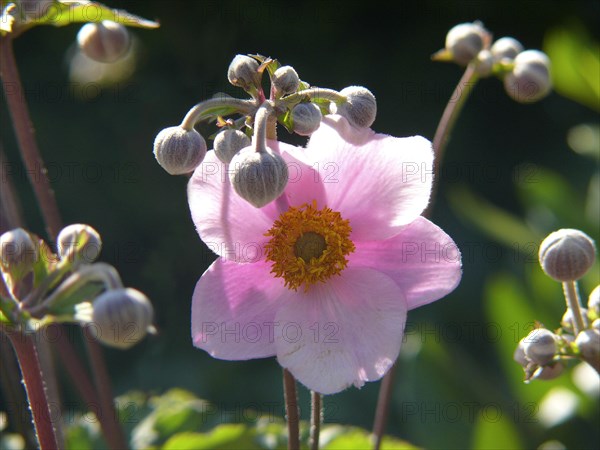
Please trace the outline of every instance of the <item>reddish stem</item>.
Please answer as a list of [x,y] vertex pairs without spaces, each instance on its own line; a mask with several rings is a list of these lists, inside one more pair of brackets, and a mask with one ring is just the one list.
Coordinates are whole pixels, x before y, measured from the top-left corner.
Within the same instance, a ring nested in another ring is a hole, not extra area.
[[300,450],[299,432],[299,416],[297,398],[296,382],[294,377],[287,369],[283,369],[284,398],[285,402],[287,420],[288,434],[288,450]]

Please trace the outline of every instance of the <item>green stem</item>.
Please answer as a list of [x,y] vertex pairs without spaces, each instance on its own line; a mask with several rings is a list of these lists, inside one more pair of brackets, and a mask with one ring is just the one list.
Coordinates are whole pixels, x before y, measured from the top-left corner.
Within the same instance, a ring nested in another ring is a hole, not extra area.
[[16,353],[23,378],[23,383],[25,387],[38,441],[42,450],[59,449],[56,437],[56,430],[53,424],[51,411],[47,396],[37,350],[32,335],[18,332],[8,332],[7,334]]
[[283,369],[284,398],[285,402],[288,433],[288,450],[300,450],[299,429],[299,415],[297,399],[296,382],[294,377],[287,369]]
[[571,313],[575,336],[577,336],[585,327],[580,306],[580,301],[576,281],[570,281],[566,282],[563,282],[563,289],[567,306],[570,309]]
[[230,114],[238,113],[245,114],[251,114],[256,108],[256,102],[253,100],[243,100],[231,97],[220,97],[218,98],[212,98],[199,103],[190,109],[184,118],[180,126],[184,129],[188,131],[192,130],[198,121],[199,121],[214,115],[223,115],[223,109],[227,108],[231,109]]
[[292,105],[301,101],[303,98],[308,97],[315,100],[327,100],[336,103],[342,103],[346,101],[346,97],[335,90],[323,88],[309,88],[295,93],[286,97],[282,101],[288,105]]
[[311,420],[310,429],[309,446],[311,450],[318,450],[319,446],[320,428],[323,417],[322,404],[322,398],[320,393],[311,390]]

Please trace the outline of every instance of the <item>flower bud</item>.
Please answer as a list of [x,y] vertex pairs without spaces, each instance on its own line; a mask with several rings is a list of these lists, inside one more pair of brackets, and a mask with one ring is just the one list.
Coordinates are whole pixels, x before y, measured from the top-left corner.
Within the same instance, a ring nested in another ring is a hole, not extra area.
[[465,66],[475,58],[480,51],[486,47],[490,39],[489,32],[478,22],[473,23],[464,23],[455,26],[447,33],[445,47],[451,56],[453,61],[460,65]]
[[291,114],[291,120],[294,132],[302,136],[310,136],[319,128],[322,117],[321,109],[316,105],[312,103],[300,103],[293,107]]
[[97,259],[100,253],[102,246],[102,242],[99,234],[95,229],[88,225],[82,224],[72,224],[62,229],[57,238],[57,246],[58,254],[61,259],[69,258],[73,262],[77,261],[90,264]]
[[360,86],[351,86],[345,88],[339,93],[347,99],[342,103],[332,103],[330,109],[333,114],[339,114],[346,118],[351,125],[356,128],[367,128],[371,126],[375,120],[377,111],[377,105],[375,97],[368,89]]
[[530,379],[549,380],[554,379],[558,377],[563,373],[565,366],[560,362],[555,362],[555,363],[541,367],[537,368]]
[[596,361],[600,362],[600,332],[595,329],[588,329],[580,332],[575,341],[580,353],[586,361]]
[[[574,330],[573,323],[573,316],[572,311],[569,307],[564,314],[561,320],[561,326],[566,330],[571,332]],[[580,307],[580,310],[585,328],[588,326],[589,322],[587,313],[588,311],[586,308]]]
[[280,196],[283,192],[288,182],[288,169],[283,157],[267,148],[263,151],[257,151],[252,147],[247,147],[239,152],[231,161],[230,165],[235,169],[229,173],[230,180],[237,194],[257,208],[263,207]]
[[592,323],[592,329],[593,329],[600,332],[600,319],[595,319]]
[[530,362],[527,358],[525,354],[524,347],[524,339],[521,339],[518,344],[513,354],[513,359],[524,368],[527,367]]
[[593,311],[596,316],[600,316],[600,285],[598,285],[590,294],[588,299],[588,303],[587,303],[589,311]]
[[296,92],[300,84],[300,80],[298,75],[294,68],[290,66],[282,66],[275,71],[272,77],[272,83],[277,93],[283,96]]
[[527,50],[517,55],[514,61],[514,66],[511,72],[506,75],[504,79],[505,90],[512,99],[520,103],[532,103],[540,100],[545,97],[550,93],[552,86],[550,75],[550,61],[544,53],[536,50]]
[[259,85],[258,63],[255,59],[245,55],[241,55],[237,54],[229,65],[227,77],[229,81],[232,85],[240,87],[247,91]]
[[97,327],[97,339],[109,346],[126,349],[137,343],[152,329],[153,311],[152,305],[145,295],[139,291],[131,288],[106,291],[94,300],[93,304],[92,321]]
[[491,75],[493,70],[494,63],[494,59],[491,52],[488,50],[483,50],[476,56],[476,70],[477,74],[481,77],[487,77]]
[[86,23],[80,30],[77,36],[78,45],[85,55],[94,60],[103,63],[113,63],[122,58],[127,52],[130,46],[130,37],[126,27],[116,22],[106,20],[98,23]]
[[195,129],[187,130],[179,126],[164,128],[156,137],[154,143],[154,154],[157,161],[169,174],[174,175],[186,174],[192,172],[203,160],[206,154],[207,147],[204,139]]
[[539,259],[541,267],[547,275],[556,280],[562,282],[578,280],[590,269],[594,262],[595,258],[595,248],[593,240],[583,232],[573,229],[562,229],[548,235],[541,244],[539,250]]
[[557,350],[556,337],[553,333],[546,329],[540,328],[530,332],[528,336],[524,339],[523,348],[526,358],[538,365],[545,365],[552,361]]
[[517,55],[521,53],[524,49],[521,43],[515,39],[511,37],[503,37],[494,42],[491,48],[491,52],[495,61],[500,62],[500,61],[511,62],[515,59]]
[[230,163],[232,159],[242,148],[249,147],[251,144],[251,140],[246,134],[239,130],[225,129],[217,134],[214,140],[214,150],[217,157],[224,163]]
[[21,228],[17,228],[6,232],[0,236],[0,261],[4,269],[19,278],[23,275],[31,270],[38,257],[38,247],[28,232]]

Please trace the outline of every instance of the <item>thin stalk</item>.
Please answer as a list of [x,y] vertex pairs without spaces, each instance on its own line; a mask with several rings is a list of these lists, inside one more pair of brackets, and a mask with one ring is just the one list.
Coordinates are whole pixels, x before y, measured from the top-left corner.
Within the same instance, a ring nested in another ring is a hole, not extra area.
[[7,334],[15,351],[21,370],[23,377],[23,383],[26,390],[37,438],[41,449],[46,450],[57,449],[59,448],[56,436],[56,430],[53,423],[50,406],[48,402],[46,388],[43,379],[43,375],[40,364],[37,349],[34,341],[32,335],[16,332],[8,332]]
[[576,281],[569,281],[567,282],[563,282],[563,289],[567,306],[570,309],[571,313],[575,336],[579,335],[579,334],[585,327],[580,306],[580,301]]
[[299,415],[297,397],[296,382],[292,374],[287,369],[283,369],[283,375],[284,395],[288,433],[288,450],[300,450],[299,427]]
[[311,391],[311,422],[310,427],[309,448],[312,450],[319,450],[319,442],[321,421],[323,420],[322,399],[321,394],[315,391]]
[[232,108],[232,113],[251,114],[256,108],[256,102],[253,100],[243,100],[231,97],[219,97],[215,98],[209,99],[199,103],[190,109],[184,118],[180,126],[184,129],[188,131],[192,130],[198,121],[216,114],[221,115],[223,108]]
[[[434,176],[430,203],[422,215],[430,218],[433,208],[435,195],[437,191],[439,173],[445,149],[457,120],[478,78],[475,65],[469,64],[454,90],[445,108],[435,133],[433,141],[434,161]],[[377,403],[373,431],[375,442],[375,449],[379,449],[386,426],[395,374],[395,366],[393,366],[383,378]]]

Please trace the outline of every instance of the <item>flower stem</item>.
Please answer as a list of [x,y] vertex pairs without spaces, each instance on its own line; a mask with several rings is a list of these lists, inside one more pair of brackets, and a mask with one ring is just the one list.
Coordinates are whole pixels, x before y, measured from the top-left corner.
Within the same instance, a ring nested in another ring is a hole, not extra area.
[[567,306],[570,309],[571,313],[575,336],[577,336],[585,327],[580,306],[580,301],[576,281],[568,281],[563,283],[563,289]]
[[287,424],[288,432],[288,450],[300,450],[299,429],[299,415],[297,399],[296,382],[292,374],[288,370],[284,368],[283,373],[284,397],[286,409]]
[[51,239],[55,239],[61,228],[61,221],[57,203],[47,175],[47,171],[38,149],[33,126],[25,100],[24,93],[14,56],[11,35],[0,37],[0,76],[16,136],[29,179],[32,186],[45,223],[48,235]]
[[59,449],[56,437],[56,430],[52,422],[52,416],[50,406],[48,402],[47,395],[40,364],[37,349],[34,341],[32,335],[18,332],[8,332],[7,335],[16,353],[23,378],[23,383],[25,387],[38,441],[42,450]]
[[312,101],[312,99],[319,100],[327,100],[336,103],[342,103],[346,101],[346,97],[336,91],[331,89],[322,88],[318,88],[310,88],[296,92],[296,93],[288,96],[282,101],[286,104],[291,105],[295,104],[301,101],[305,97],[309,97]]
[[232,110],[232,113],[251,114],[256,108],[256,102],[253,100],[243,100],[231,97],[219,97],[206,100],[197,104],[188,111],[181,124],[182,128],[188,131],[192,130],[197,122],[210,116],[219,115],[224,115],[223,110],[228,108]]
[[320,427],[323,413],[322,408],[322,401],[321,394],[315,391],[311,391],[311,418],[310,433],[309,448],[312,450],[318,450],[319,448]]
[[374,450],[379,450],[386,427],[392,393],[394,382],[396,368],[396,364],[394,364],[382,380],[378,398],[374,423],[373,429],[374,441]]

